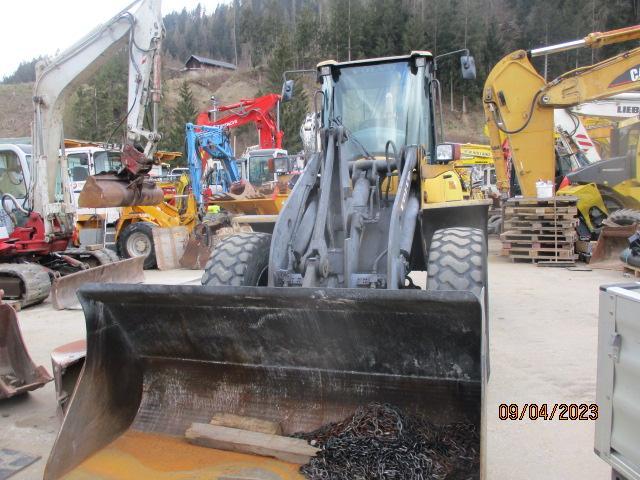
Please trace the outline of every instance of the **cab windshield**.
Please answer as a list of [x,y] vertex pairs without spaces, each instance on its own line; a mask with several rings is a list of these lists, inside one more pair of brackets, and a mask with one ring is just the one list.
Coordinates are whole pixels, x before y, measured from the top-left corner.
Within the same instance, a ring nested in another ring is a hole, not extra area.
[[121,160],[121,153],[112,151],[99,151],[94,153],[94,160],[95,174],[118,171],[122,167]]
[[426,69],[424,65],[419,68],[414,67],[409,60],[398,61],[371,65],[358,65],[341,67],[339,75],[325,76],[323,82],[323,91],[325,95],[324,124],[330,126],[344,126],[346,130],[347,140],[342,147],[342,155],[350,159],[366,156],[384,155],[386,143],[391,140],[398,150],[404,145],[413,144],[428,145],[429,117],[429,89],[426,80]]
[[249,182],[257,187],[273,180],[273,174],[269,167],[269,160],[273,157],[269,156],[250,156],[248,161],[249,173]]
[[8,150],[6,151],[0,151],[0,194],[10,194],[17,198],[24,198],[26,195],[26,188],[24,176],[18,155],[12,151]]

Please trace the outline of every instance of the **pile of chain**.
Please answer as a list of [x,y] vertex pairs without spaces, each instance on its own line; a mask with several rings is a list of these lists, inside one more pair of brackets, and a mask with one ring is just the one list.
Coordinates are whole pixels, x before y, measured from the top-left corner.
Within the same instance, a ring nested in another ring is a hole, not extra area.
[[322,449],[300,471],[307,478],[313,480],[373,480],[377,479],[408,480],[466,480],[479,478],[479,436],[473,425],[459,423],[437,426],[423,418],[406,415],[397,407],[374,403],[358,409],[353,416],[338,423],[329,424],[309,433],[298,433],[293,436],[305,439],[312,445]]

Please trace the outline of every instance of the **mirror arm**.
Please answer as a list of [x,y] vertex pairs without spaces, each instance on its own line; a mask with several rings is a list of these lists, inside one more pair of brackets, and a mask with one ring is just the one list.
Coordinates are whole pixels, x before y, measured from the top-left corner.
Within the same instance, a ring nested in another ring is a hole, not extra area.
[[297,74],[301,74],[314,73],[317,71],[314,69],[300,69],[298,70],[290,70],[284,71],[282,76],[283,78],[283,82],[287,82],[287,75]]
[[437,60],[441,58],[445,57],[464,52],[466,56],[470,56],[470,52],[469,49],[466,48],[453,51],[447,52],[443,54],[438,55],[434,57],[434,71],[437,72]]

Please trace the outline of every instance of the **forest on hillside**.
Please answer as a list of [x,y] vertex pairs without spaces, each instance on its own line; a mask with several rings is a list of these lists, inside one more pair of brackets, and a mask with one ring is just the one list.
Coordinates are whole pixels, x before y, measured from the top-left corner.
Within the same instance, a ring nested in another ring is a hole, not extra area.
[[[508,52],[518,49],[527,49],[581,38],[590,32],[614,29],[639,23],[640,0],[461,0],[232,0],[209,9],[205,2],[192,11],[183,10],[165,15],[166,37],[164,43],[165,54],[183,63],[192,53],[237,64],[251,75],[258,73],[265,78],[264,91],[279,91],[283,70],[311,68],[320,60],[331,58],[339,61],[407,53],[413,50],[430,50],[436,55],[467,47],[476,60],[478,79],[470,82],[461,80],[457,56],[440,61],[438,73],[446,99],[455,108],[460,108],[463,101],[472,108],[478,102],[485,77],[495,63]],[[100,139],[113,125],[117,125],[125,108],[126,71],[122,55],[119,67],[116,61],[99,73],[77,96],[74,119],[83,137]],[[626,44],[595,50],[583,49],[570,51],[549,57],[548,78],[570,69],[590,64],[630,46]],[[283,108],[283,123],[289,148],[298,148],[297,130],[308,106],[308,96],[301,90],[295,100]],[[163,147],[177,149],[181,124],[191,108],[188,89],[181,92],[180,104],[172,110],[165,109],[163,123],[174,133],[166,137]],[[32,80],[34,61],[22,64],[15,74],[4,79],[4,84]],[[100,107],[90,108],[91,102],[98,99],[107,104]],[[536,59],[539,70],[543,69],[541,59]]]

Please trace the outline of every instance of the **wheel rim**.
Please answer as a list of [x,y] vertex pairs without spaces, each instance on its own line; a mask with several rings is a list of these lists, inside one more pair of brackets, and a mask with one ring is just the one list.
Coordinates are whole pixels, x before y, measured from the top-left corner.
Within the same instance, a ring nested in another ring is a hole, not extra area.
[[143,233],[135,232],[130,235],[126,242],[126,246],[127,252],[130,257],[147,257],[151,252],[152,247],[151,242],[148,236]]

